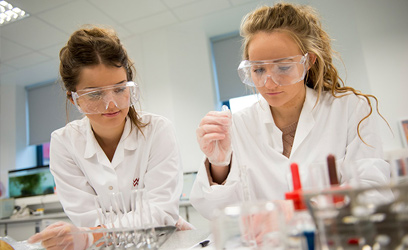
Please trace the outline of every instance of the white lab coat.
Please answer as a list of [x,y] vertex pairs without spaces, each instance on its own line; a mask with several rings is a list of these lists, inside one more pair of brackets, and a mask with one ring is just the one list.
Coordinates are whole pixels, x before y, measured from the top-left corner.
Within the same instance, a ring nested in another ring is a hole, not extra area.
[[249,199],[254,200],[283,200],[285,193],[293,189],[289,167],[291,163],[298,163],[303,189],[320,188],[327,186],[329,177],[323,175],[327,167],[327,157],[330,153],[335,156],[341,183],[349,182],[353,178],[358,180],[361,186],[369,186],[377,184],[387,184],[390,176],[389,164],[382,159],[382,144],[375,124],[377,119],[372,115],[360,125],[360,135],[368,145],[364,144],[357,135],[357,123],[370,112],[366,100],[353,94],[339,98],[335,98],[328,92],[323,92],[316,107],[317,91],[306,87],[306,98],[299,119],[290,157],[286,158],[283,154],[282,132],[275,124],[268,103],[262,98],[252,106],[233,114],[233,139],[237,148],[233,148],[233,153],[230,172],[224,185],[214,185],[210,186],[207,175],[204,160],[200,167],[197,177],[192,189],[190,199],[193,206],[206,218],[212,219],[215,210],[231,204],[238,203],[243,200],[243,194],[238,164],[245,166],[249,188]]
[[182,169],[178,146],[176,142],[175,131],[170,121],[163,117],[147,113],[140,113],[141,121],[150,124],[142,129],[144,135],[132,124],[131,120],[127,119],[122,136],[111,163],[96,140],[87,117],[71,122],[64,127],[53,132],[51,136],[50,161],[50,168],[55,180],[57,194],[65,212],[75,225],[90,227],[100,225],[95,208],[94,197],[98,195],[106,197],[113,192],[122,192],[129,212],[130,206],[130,196],[131,190],[144,187],[148,194],[154,226],[175,225],[179,217],[179,200],[182,189]]

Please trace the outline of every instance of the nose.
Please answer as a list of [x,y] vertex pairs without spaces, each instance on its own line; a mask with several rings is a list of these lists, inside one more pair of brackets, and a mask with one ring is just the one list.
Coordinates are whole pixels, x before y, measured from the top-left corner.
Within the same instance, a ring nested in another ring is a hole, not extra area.
[[279,85],[279,84],[274,81],[271,75],[266,75],[264,81],[264,86],[267,88],[274,88],[281,85]]
[[110,108],[118,107],[118,105],[115,100],[113,96],[114,95],[110,90],[104,97],[104,101],[106,105],[105,108],[107,111]]

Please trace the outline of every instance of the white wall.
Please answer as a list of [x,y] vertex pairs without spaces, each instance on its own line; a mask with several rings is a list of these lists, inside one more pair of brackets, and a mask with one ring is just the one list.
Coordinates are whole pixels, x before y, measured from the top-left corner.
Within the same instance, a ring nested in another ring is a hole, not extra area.
[[[195,131],[201,119],[207,112],[216,108],[216,101],[210,55],[209,38],[238,30],[242,16],[252,9],[255,5],[243,5],[233,10],[229,10],[201,19],[196,19],[170,28],[148,32],[142,35],[128,38],[123,41],[136,65],[142,92],[142,110],[164,115],[172,120],[175,126],[180,146],[185,171],[196,170],[202,157],[195,138]],[[408,0],[396,0],[388,1],[376,0],[342,1],[312,0],[303,2],[309,2],[319,10],[324,20],[324,24],[334,40],[335,49],[341,53],[347,68],[347,84],[368,93],[376,94],[380,102],[380,109],[389,122],[395,134],[395,138],[391,137],[386,127],[382,129],[385,150],[402,147],[396,121],[407,116],[408,98],[404,97],[408,91],[408,87],[403,73],[408,66],[408,28]],[[25,148],[23,141],[25,141],[25,117],[21,104],[24,99],[23,86],[54,80],[58,77],[58,61],[52,64],[38,64],[27,74],[22,75],[18,72],[0,76],[0,179],[5,184],[7,179],[7,170],[12,169],[18,164],[22,167],[32,166],[30,162],[21,161]],[[339,70],[344,75],[344,69]]]
[[347,84],[365,93],[373,94],[378,98],[380,111],[390,124],[391,131],[385,121],[379,120],[379,125],[384,145],[384,150],[389,151],[403,147],[398,123],[401,118],[408,118],[408,100],[405,96],[408,90],[404,73],[408,66],[408,22],[408,1],[402,0],[383,1],[379,0],[354,0],[334,1],[310,0],[310,4],[316,8],[322,16],[324,26],[333,39],[334,49],[340,53],[345,64],[346,70],[339,62],[337,65],[340,72]]

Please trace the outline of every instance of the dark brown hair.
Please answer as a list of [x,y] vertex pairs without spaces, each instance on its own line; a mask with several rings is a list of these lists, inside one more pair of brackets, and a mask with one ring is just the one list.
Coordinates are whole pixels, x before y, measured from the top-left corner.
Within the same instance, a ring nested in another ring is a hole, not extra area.
[[[84,67],[102,64],[107,66],[122,67],[126,70],[127,81],[133,81],[134,73],[136,72],[133,63],[128,56],[126,51],[115,32],[111,29],[97,27],[93,27],[82,28],[74,32],[70,37],[66,45],[61,50],[59,55],[60,59],[60,65],[59,69],[61,78],[67,93],[67,103],[71,98],[71,92],[76,90],[79,79],[80,72]],[[138,114],[132,105],[129,109],[128,116],[140,131],[142,127],[146,126],[147,124],[142,123]]]

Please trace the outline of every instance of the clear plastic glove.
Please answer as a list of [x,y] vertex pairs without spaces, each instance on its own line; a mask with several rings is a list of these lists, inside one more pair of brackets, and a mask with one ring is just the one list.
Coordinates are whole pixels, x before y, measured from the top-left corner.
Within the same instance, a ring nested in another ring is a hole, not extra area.
[[41,232],[36,234],[32,236],[28,239],[28,243],[32,244],[40,241],[42,242],[42,246],[48,250],[66,249],[69,250],[82,250],[88,248],[88,233],[84,233],[87,231],[85,228],[79,228],[67,222],[59,221],[49,226]]
[[179,219],[176,224],[177,231],[194,230],[196,229],[193,225],[188,222],[183,218],[180,216],[179,215]]
[[227,166],[230,164],[232,151],[231,146],[230,125],[231,127],[231,112],[228,110],[224,111],[211,111],[202,119],[200,124],[197,130],[196,129],[197,140],[202,151],[207,157],[209,161],[212,165],[223,166]]

